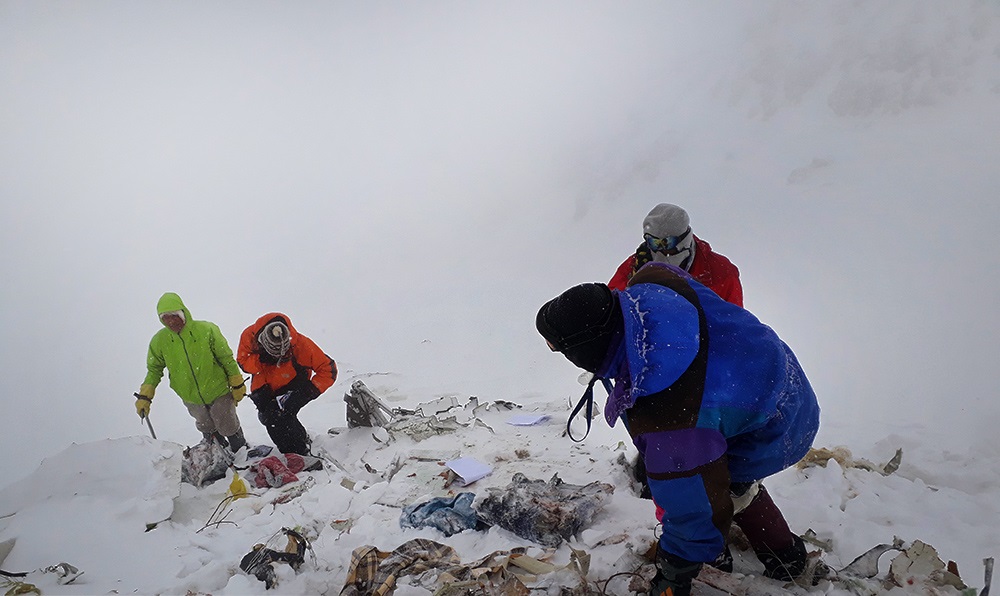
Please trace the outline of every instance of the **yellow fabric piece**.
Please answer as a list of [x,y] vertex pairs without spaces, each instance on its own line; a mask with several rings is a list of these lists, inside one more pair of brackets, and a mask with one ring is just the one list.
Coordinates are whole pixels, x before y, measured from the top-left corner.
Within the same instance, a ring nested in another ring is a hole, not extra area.
[[233,480],[229,486],[229,491],[234,500],[248,496],[248,487],[246,483],[239,474],[234,474]]

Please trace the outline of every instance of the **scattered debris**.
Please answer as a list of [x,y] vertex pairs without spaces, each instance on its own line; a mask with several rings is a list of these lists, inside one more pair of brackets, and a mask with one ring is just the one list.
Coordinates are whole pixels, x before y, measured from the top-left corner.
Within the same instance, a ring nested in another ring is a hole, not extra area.
[[[287,537],[287,543],[282,550],[271,549],[264,544],[255,544],[249,553],[243,557],[240,563],[240,568],[245,572],[264,582],[267,589],[275,588],[276,582],[274,565],[278,563],[288,564],[291,568],[297,571],[304,561],[306,552],[311,548],[308,541],[298,532],[289,528],[281,528],[281,534]],[[268,543],[279,535],[276,534]]]
[[274,447],[264,444],[260,444],[262,445],[257,445],[247,451],[246,456],[247,459],[257,459],[265,457],[273,451]]
[[447,537],[463,531],[480,529],[481,522],[476,511],[471,507],[476,494],[469,492],[464,492],[452,497],[438,497],[422,502],[405,506],[400,517],[400,526],[404,528],[413,528],[432,527],[439,530]]
[[391,594],[396,585],[397,578],[407,575],[416,575],[435,568],[450,568],[460,564],[460,559],[454,550],[449,546],[425,539],[415,539],[404,543],[391,552],[381,552],[375,546],[366,545],[354,549],[344,588],[340,592],[341,596],[358,596],[372,594]]
[[461,450],[449,450],[445,449],[437,450],[413,449],[408,452],[409,458],[418,461],[445,461],[457,459],[461,456]]
[[194,446],[184,449],[181,470],[181,481],[186,482],[200,488],[225,477],[228,469],[233,464],[234,458],[228,448],[223,446],[215,440],[207,439]]
[[879,572],[878,562],[882,555],[889,551],[902,551],[905,547],[903,542],[899,537],[894,537],[892,544],[881,544],[873,547],[855,559],[843,569],[838,572],[840,575],[861,578],[874,578]]
[[61,563],[44,568],[43,572],[56,574],[57,579],[57,583],[61,585],[66,585],[71,583],[84,573],[76,567],[66,562],[59,562]]
[[347,405],[347,420],[349,428],[364,427],[385,427],[393,415],[392,410],[387,406],[373,393],[367,387],[361,380],[357,380],[352,383],[350,392],[344,395],[344,400]]
[[523,408],[522,406],[513,402],[502,400],[496,400],[492,403],[499,409],[510,410]]
[[948,570],[946,564],[940,559],[936,550],[931,546],[918,540],[891,561],[889,572],[889,579],[897,585],[903,587],[920,584],[938,586],[951,586],[961,590],[967,587],[957,575]]
[[278,487],[298,481],[297,473],[304,471],[312,471],[322,469],[322,459],[311,456],[304,456],[294,453],[288,453],[268,456],[250,466],[250,470],[254,475],[254,484],[257,488]]
[[445,418],[439,418],[437,414],[426,416],[422,414],[416,413],[414,414],[401,414],[386,426],[386,429],[393,438],[403,435],[410,437],[415,441],[420,441],[434,436],[453,432],[473,426],[481,426],[493,432],[491,428],[483,423],[477,418],[473,418],[470,423],[460,423],[455,415]]
[[608,483],[594,482],[583,486],[564,483],[556,474],[547,482],[540,480],[530,480],[521,473],[515,473],[508,487],[487,489],[488,495],[477,507],[479,514],[486,523],[504,528],[523,538],[548,546],[557,546],[575,535],[591,523],[595,515],[601,511],[613,493],[614,487]]
[[[205,529],[213,526],[217,528],[224,523],[237,526],[236,522],[230,521],[226,519],[234,510],[228,507],[236,498],[232,495],[227,495],[216,507],[206,523],[195,533],[199,533]],[[152,528],[147,528],[147,532]]]
[[228,494],[235,500],[249,496],[249,488],[246,482],[238,473],[234,473],[233,478],[228,489]]
[[507,423],[514,426],[531,426],[540,425],[550,420],[550,416],[546,414],[524,414],[512,416],[508,419]]
[[36,585],[23,580],[34,573],[51,573],[56,575],[56,582],[60,585],[67,585],[72,583],[84,573],[76,567],[64,561],[60,563],[29,572],[11,572],[0,570],[0,587],[6,587],[5,596],[10,596],[28,594],[38,594],[42,593]]
[[271,500],[271,505],[277,505],[286,503],[300,496],[310,489],[311,487],[315,485],[315,479],[311,477],[307,477],[303,482],[285,487],[277,497]]
[[[369,545],[356,548],[351,555],[351,564],[341,596],[357,596],[373,594],[391,594],[395,589],[398,579],[405,576],[413,577],[412,582],[430,591],[436,596],[465,596],[471,594],[479,596],[528,596],[530,591],[523,582],[533,580],[534,576],[563,569],[526,555],[524,548],[516,548],[509,551],[496,551],[472,563],[463,564],[455,551],[450,546],[426,539],[417,538],[404,543],[391,552],[383,552]],[[559,593],[567,595],[592,593],[581,578],[582,588],[565,588]]]
[[[351,385],[351,391],[343,397],[347,405],[348,428],[366,427],[385,428],[390,438],[398,438],[400,433],[418,441],[434,436],[473,426],[483,427],[493,432],[492,428],[482,422],[477,416],[481,411],[494,407],[505,410],[510,410],[522,406],[501,400],[486,404],[480,404],[477,397],[471,396],[464,407],[456,396],[445,396],[432,401],[419,404],[416,409],[411,410],[400,408],[391,409],[358,379]],[[461,415],[469,420],[462,423],[457,415],[442,417],[457,408],[461,408]],[[331,428],[327,434],[339,435],[340,429]],[[382,442],[386,441],[376,435],[376,440]]]
[[827,552],[833,551],[833,540],[826,540],[819,538],[815,531],[809,528],[801,537],[804,541],[820,548]]
[[831,448],[811,448],[805,457],[796,464],[797,469],[803,469],[814,466],[824,467],[833,458],[843,469],[854,468],[880,473],[885,476],[889,475],[897,471],[902,459],[902,449],[897,449],[894,455],[886,464],[878,465],[866,459],[861,458],[855,459],[849,449],[842,446]]

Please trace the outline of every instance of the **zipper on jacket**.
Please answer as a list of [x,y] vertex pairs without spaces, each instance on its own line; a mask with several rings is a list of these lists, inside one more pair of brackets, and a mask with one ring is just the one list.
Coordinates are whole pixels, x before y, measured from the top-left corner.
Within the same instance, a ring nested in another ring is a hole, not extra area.
[[195,387],[199,398],[204,406],[207,408],[209,407],[205,401],[201,392],[199,383],[192,363],[188,352],[186,348],[186,344],[181,334],[177,334],[180,340],[185,353],[185,356],[192,374],[192,377],[195,382]]

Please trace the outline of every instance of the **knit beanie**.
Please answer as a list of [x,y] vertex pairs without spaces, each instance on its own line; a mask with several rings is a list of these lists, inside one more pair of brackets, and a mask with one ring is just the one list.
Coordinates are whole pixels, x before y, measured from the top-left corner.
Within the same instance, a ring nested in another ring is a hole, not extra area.
[[666,238],[672,236],[681,236],[690,226],[690,221],[687,212],[682,208],[674,204],[661,203],[654,207],[643,221],[643,234],[650,234],[659,238]]
[[288,328],[281,320],[274,320],[266,325],[258,335],[258,341],[262,348],[270,355],[275,358],[279,358],[285,354],[290,347],[290,336]]
[[[662,203],[652,209],[643,222],[643,232],[659,238],[682,237],[676,246],[676,250],[668,254],[661,252],[649,252],[649,260],[661,262],[676,266],[689,271],[695,257],[696,245],[694,241],[694,236],[690,231],[690,225],[689,216],[683,208],[672,204]],[[641,264],[637,262],[636,270]]]
[[565,357],[578,367],[596,374],[605,360],[614,332],[624,326],[618,296],[602,283],[586,283],[571,288],[542,306],[536,317],[536,328],[554,350],[563,353]]

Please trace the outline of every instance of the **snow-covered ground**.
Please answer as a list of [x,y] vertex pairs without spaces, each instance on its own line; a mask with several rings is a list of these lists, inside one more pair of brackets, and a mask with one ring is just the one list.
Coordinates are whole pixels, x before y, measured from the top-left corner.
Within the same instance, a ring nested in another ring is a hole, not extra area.
[[[181,445],[140,435],[74,445],[46,460],[31,476],[0,491],[0,540],[17,539],[2,569],[34,572],[25,578],[47,594],[264,594],[266,584],[240,570],[240,561],[257,542],[283,549],[282,527],[298,530],[310,541],[312,550],[299,570],[276,564],[276,594],[337,594],[344,586],[353,550],[366,544],[388,553],[412,538],[426,538],[451,546],[465,564],[497,551],[527,546],[527,554],[562,568],[570,564],[571,547],[592,556],[586,580],[591,589],[626,595],[629,577],[612,575],[641,570],[641,555],[655,540],[652,502],[638,498],[628,465],[635,453],[620,428],[610,429],[598,416],[590,436],[580,445],[563,435],[570,405],[564,399],[512,406],[480,397],[450,395],[435,402],[450,407],[436,419],[454,418],[453,428],[422,438],[384,429],[346,428],[343,402],[334,399],[355,380],[363,379],[377,395],[406,389],[407,379],[399,375],[348,375],[327,394],[302,412],[314,437],[314,450],[328,457],[324,470],[299,474],[300,480],[277,488],[255,489],[250,471],[239,472],[252,488],[248,498],[226,500],[234,473],[200,489],[180,481]],[[814,534],[829,566],[839,570],[877,544],[921,541],[934,547],[943,562],[954,561],[968,586],[983,587],[985,558],[999,554],[996,530],[1000,525],[1000,472],[979,454],[940,450],[922,428],[888,434],[876,444],[855,451],[851,459],[786,471],[768,480],[768,488],[796,531]],[[515,472],[546,482],[556,475],[568,484],[608,483],[614,487],[613,497],[574,540],[551,549],[499,527],[466,531],[447,537],[434,528],[405,529],[399,524],[402,507],[435,497],[475,492],[477,507],[490,488],[506,488]],[[871,583],[856,582],[854,592],[845,583],[821,584],[812,593],[927,593],[924,575],[906,589],[883,584],[896,551],[881,557],[880,573]],[[457,479],[448,484],[445,462],[468,456],[492,468],[490,474],[465,486]],[[537,586],[579,586],[581,578],[575,570],[560,569],[525,582]],[[66,561],[84,573],[68,585],[59,585],[59,574],[44,568]],[[774,593],[804,593],[803,589],[758,579],[744,587]],[[761,570],[751,553],[737,552],[737,573],[753,575]],[[402,577],[396,594],[431,594],[434,586],[416,586],[414,577]],[[888,475],[869,469],[887,464],[901,448],[899,468]],[[514,415],[549,416],[537,425],[512,425]],[[251,444],[267,438],[251,426]],[[435,408],[423,406],[429,421]]]

